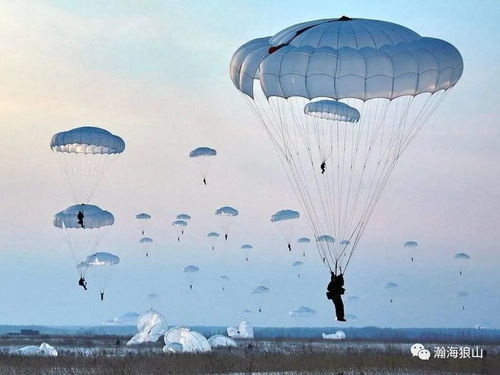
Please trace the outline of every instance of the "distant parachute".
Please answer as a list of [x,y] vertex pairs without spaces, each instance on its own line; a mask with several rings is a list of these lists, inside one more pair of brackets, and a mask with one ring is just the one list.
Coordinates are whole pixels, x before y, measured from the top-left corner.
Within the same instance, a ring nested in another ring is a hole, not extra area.
[[383,288],[389,291],[390,303],[392,303],[394,298],[394,294],[393,290],[398,287],[398,284],[397,284],[393,282],[389,282],[385,284],[384,284]]
[[172,226],[174,226],[177,230],[177,240],[180,241],[180,237],[184,234],[184,231],[188,223],[184,220],[176,220],[172,222]]
[[302,237],[298,239],[297,242],[299,244],[299,248],[301,249],[303,257],[305,257],[308,250],[310,246],[311,241],[309,238],[305,237]]
[[123,139],[102,128],[86,126],[58,133],[53,136],[50,145],[52,150],[61,162],[72,190],[75,203],[88,203],[97,187],[100,180],[116,157],[124,151],[125,145]]
[[180,214],[178,215],[177,215],[176,219],[178,220],[182,220],[187,221],[191,219],[191,216],[187,214]]
[[462,252],[458,252],[460,253],[455,254],[454,258],[457,259],[459,267],[459,275],[462,276],[464,271],[464,269],[469,262],[470,258],[470,256],[466,253]]
[[222,291],[225,291],[226,285],[230,279],[227,275],[221,275],[220,278],[222,286],[221,287]]
[[255,298],[258,312],[263,313],[263,307],[264,303],[266,300],[266,296],[269,294],[270,290],[267,286],[259,285],[251,290],[251,294],[256,297],[253,298]]
[[148,237],[144,237],[140,239],[139,242],[141,244],[147,258],[149,255],[151,251],[153,242],[154,242],[152,238]]
[[142,235],[144,236],[146,228],[148,227],[151,220],[151,215],[150,215],[146,213],[140,213],[136,215],[137,222],[138,220],[139,230],[140,230]]
[[189,153],[189,157],[196,160],[198,169],[203,179],[204,186],[208,184],[206,179],[211,165],[212,157],[217,155],[216,150],[208,147],[200,147],[193,150]]
[[251,244],[243,244],[240,248],[242,249],[245,257],[245,260],[248,261],[249,259],[249,255],[253,247]]
[[99,289],[100,293],[104,293],[110,279],[112,271],[112,266],[118,264],[120,261],[119,257],[113,254],[106,252],[97,252],[93,254],[86,257],[79,265],[80,268],[85,267],[90,271],[89,276],[90,280],[94,279]]
[[301,261],[295,261],[292,263],[292,267],[296,268],[300,268],[299,269],[297,272],[297,276],[300,278],[301,276],[300,269],[303,264],[303,262]]
[[234,208],[229,206],[223,206],[215,211],[215,215],[219,217],[226,241],[228,239],[228,235],[230,227],[235,217],[239,215],[239,211]]
[[309,317],[314,315],[318,312],[317,311],[310,307],[306,306],[301,306],[289,312],[289,316],[291,317],[295,317],[300,318]]
[[217,240],[220,236],[217,232],[211,232],[207,234],[207,236],[209,239],[209,240],[211,247],[212,251],[215,250],[215,244]]
[[[404,243],[404,247],[409,249],[413,249],[417,247],[418,247],[418,243],[415,241],[408,241]],[[413,252],[411,252],[411,256],[410,257],[412,262],[414,262],[414,259]]]
[[360,113],[357,109],[350,106],[342,102],[334,100],[318,100],[320,101],[310,102],[304,106],[304,114],[321,119],[333,121],[349,122],[354,123],[358,122],[360,118]]
[[288,249],[290,252],[292,250],[291,243],[294,233],[294,226],[295,220],[300,217],[300,212],[288,209],[284,209],[286,210],[281,210],[277,212],[271,216],[271,222],[273,222],[281,233],[283,237],[287,243]]
[[[114,217],[110,212],[103,210],[97,206],[93,205],[81,204],[83,205],[73,205],[58,213],[54,216],[53,223],[54,227],[60,230],[67,245],[71,253],[75,266],[79,265],[89,253],[94,253],[101,240],[109,228],[114,222]],[[87,268],[83,267],[76,267],[82,277],[85,275]]]
[[189,265],[185,267],[183,271],[186,276],[187,283],[189,284],[189,288],[192,290],[194,288],[195,282],[197,277],[196,277],[199,271],[200,270],[198,266],[193,265]]
[[[326,244],[324,245],[319,245],[328,247],[329,246],[333,246],[334,243],[335,245],[335,240],[332,236],[328,235],[319,235],[321,236],[317,236],[316,241],[317,243]],[[323,257],[322,259],[323,263],[327,263],[328,261],[327,257]],[[335,266],[334,268],[336,269],[341,266]],[[341,272],[345,271],[346,270],[341,270]]]

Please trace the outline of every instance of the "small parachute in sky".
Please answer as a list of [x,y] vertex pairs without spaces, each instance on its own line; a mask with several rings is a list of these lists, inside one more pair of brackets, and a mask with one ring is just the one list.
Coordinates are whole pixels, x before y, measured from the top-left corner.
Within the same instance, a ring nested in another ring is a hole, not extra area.
[[393,290],[398,287],[398,284],[397,284],[393,282],[387,282],[389,283],[384,284],[383,288],[390,291],[389,293],[390,297],[390,303],[394,303],[393,302],[394,295]]
[[320,101],[310,102],[304,106],[304,114],[317,118],[326,120],[335,121],[357,123],[360,118],[360,113],[357,109],[350,106],[345,103],[334,100],[318,100]]
[[234,208],[229,206],[223,206],[215,211],[215,215],[220,218],[219,219],[224,233],[225,240],[227,240],[230,227],[235,217],[239,215],[239,211]]
[[288,209],[284,209],[277,212],[271,216],[271,220],[276,226],[280,232],[287,243],[288,250],[292,251],[291,243],[294,233],[295,224],[295,220],[300,217],[300,212]]
[[[328,235],[319,235],[321,236],[317,236],[316,241],[318,243],[323,243],[327,244],[326,246],[326,247],[330,246],[328,244],[332,244],[332,246],[335,242],[335,240],[332,236]],[[328,259],[326,256],[322,258],[323,263],[325,263],[329,260]],[[337,272],[336,267],[335,268],[335,272]]]
[[470,258],[470,257],[467,253],[461,252],[455,254],[454,258],[457,259],[459,266],[459,275],[462,276],[464,271],[464,269],[469,262]]
[[306,306],[300,306],[295,309],[289,312],[289,316],[292,317],[302,318],[309,317],[315,315],[316,315],[317,311],[310,307]]
[[122,138],[113,134],[106,130],[98,127],[85,126],[55,134],[52,138],[50,145],[52,150],[61,162],[72,190],[75,203],[88,203],[97,187],[100,180],[116,157],[123,152],[125,148],[125,144]]
[[[408,241],[404,243],[404,247],[410,249],[410,251],[415,248],[418,247],[418,243],[415,241]],[[414,259],[413,252],[411,252],[411,261],[414,262]]]
[[211,247],[212,251],[215,250],[215,244],[218,239],[220,237],[219,233],[215,232],[211,232],[207,234],[207,236],[209,240]]
[[311,241],[308,237],[302,237],[298,239],[297,242],[299,244],[299,248],[301,249],[303,257],[305,257],[308,249],[309,249]]
[[99,291],[101,295],[101,300],[103,300],[105,290],[109,282],[111,275],[112,270],[111,266],[118,264],[120,261],[119,257],[113,254],[106,252],[97,252],[93,254],[86,257],[85,260],[80,263],[80,267],[86,267],[89,269],[90,279],[94,279],[98,285]]
[[189,288],[192,290],[195,284],[196,279],[198,273],[200,269],[198,266],[193,265],[189,265],[185,267],[183,271],[186,276],[187,283],[189,284]]
[[136,215],[136,218],[138,222],[140,231],[143,236],[145,235],[146,228],[148,227],[151,220],[151,215],[150,215],[146,213],[140,213]]
[[189,157],[196,160],[198,169],[203,179],[204,185],[207,185],[207,177],[211,163],[213,157],[217,155],[217,150],[207,147],[199,147],[189,152]]
[[249,255],[253,248],[254,247],[250,244],[243,244],[240,248],[242,249],[245,257],[245,260],[248,261],[249,259]]
[[149,237],[144,237],[140,239],[139,242],[143,248],[143,249],[145,253],[146,257],[149,257],[153,244],[153,239]]
[[178,242],[180,241],[180,237],[184,234],[184,231],[188,223],[184,220],[176,220],[172,222],[172,226],[174,226],[177,230],[177,238]]
[[191,216],[187,214],[180,214],[178,215],[177,215],[176,219],[178,220],[182,220],[187,221],[191,219]]
[[253,295],[255,299],[256,303],[257,310],[259,313],[263,313],[263,306],[265,302],[266,300],[267,302],[267,295],[269,294],[270,290],[269,288],[263,285],[259,285],[251,290],[251,295]]
[[[304,263],[301,261],[295,261],[292,263],[292,267],[298,268],[302,268],[301,267]],[[300,270],[298,270],[297,273],[297,277],[299,277],[300,279],[301,275]]]
[[220,278],[222,285],[221,287],[222,291],[225,291],[226,285],[230,279],[229,276],[225,275],[221,275]]

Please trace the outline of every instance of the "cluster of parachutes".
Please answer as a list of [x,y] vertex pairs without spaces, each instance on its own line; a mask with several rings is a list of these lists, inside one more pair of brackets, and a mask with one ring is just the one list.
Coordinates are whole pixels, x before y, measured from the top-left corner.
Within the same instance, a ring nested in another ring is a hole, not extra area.
[[97,286],[103,299],[105,289],[113,266],[119,263],[119,257],[108,252],[98,251],[100,241],[114,222],[114,217],[112,213],[103,209],[96,205],[89,204],[104,174],[113,162],[125,149],[125,144],[122,138],[102,128],[86,126],[57,133],[52,138],[50,146],[64,171],[73,196],[74,204],[54,215],[53,224],[61,234],[69,249],[76,269],[80,277],[80,285],[87,289],[86,274],[90,273],[90,277]]

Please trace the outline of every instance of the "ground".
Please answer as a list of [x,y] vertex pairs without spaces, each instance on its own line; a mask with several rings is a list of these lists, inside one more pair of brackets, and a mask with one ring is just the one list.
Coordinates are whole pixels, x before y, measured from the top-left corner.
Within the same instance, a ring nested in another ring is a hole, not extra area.
[[[217,349],[210,353],[200,354],[173,354],[167,355],[162,352],[163,341],[132,347],[125,346],[128,337],[110,336],[55,336],[33,337],[0,336],[0,374],[119,374],[123,375],[134,374],[146,375],[150,374],[245,373],[302,373],[335,374],[498,374],[500,367],[500,346],[491,344],[479,345],[488,352],[485,359],[431,359],[427,362],[411,356],[409,350],[411,343],[386,343],[369,341],[287,340],[263,340],[239,341],[239,348]],[[61,355],[52,358],[34,357],[24,357],[8,354],[11,349],[27,345],[39,345],[43,341],[55,346]],[[423,343],[427,347],[450,345],[445,343]],[[116,340],[120,340],[120,345],[116,346]]]

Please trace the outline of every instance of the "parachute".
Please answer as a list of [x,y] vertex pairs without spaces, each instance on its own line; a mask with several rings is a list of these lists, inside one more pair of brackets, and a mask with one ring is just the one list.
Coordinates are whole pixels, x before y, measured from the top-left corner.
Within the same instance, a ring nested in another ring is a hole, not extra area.
[[291,26],[270,37],[263,37],[249,41],[236,50],[230,62],[230,77],[263,126],[274,147],[312,229],[316,237],[323,233],[331,233],[335,238],[344,239],[351,243],[349,247],[338,242],[316,241],[321,258],[330,271],[346,270],[379,199],[400,156],[446,95],[460,79],[463,69],[463,60],[458,50],[446,41],[422,36],[403,26],[383,21],[343,17],[311,21]]
[[292,317],[300,318],[309,317],[314,315],[318,312],[317,311],[307,306],[301,306],[289,312],[289,316]]
[[221,275],[220,278],[222,286],[221,287],[222,291],[225,291],[226,285],[228,282],[230,278],[228,277],[230,276],[225,275]]
[[151,215],[150,215],[146,213],[140,213],[136,215],[137,223],[138,221],[139,231],[140,229],[142,235],[144,236],[146,229],[149,225],[151,219]]
[[245,256],[245,260],[248,261],[250,253],[253,248],[253,246],[249,244],[244,244],[240,247],[243,251]]
[[459,275],[462,276],[464,271],[464,267],[465,269],[468,264],[470,259],[470,256],[466,253],[461,252],[456,254],[455,254],[454,258],[458,261],[459,269]]
[[209,239],[210,244],[212,251],[215,250],[215,244],[217,240],[220,236],[218,233],[215,232],[211,232],[207,234],[207,236]]
[[172,222],[172,226],[174,226],[177,230],[177,240],[180,241],[180,237],[184,234],[184,231],[188,223],[184,220],[176,220]]
[[185,267],[183,271],[186,277],[187,283],[188,283],[191,290],[192,290],[196,280],[198,272],[199,272],[199,267],[198,267],[194,265],[189,265]]
[[225,239],[227,240],[229,231],[231,224],[233,221],[234,217],[238,216],[239,213],[238,210],[228,206],[225,206],[220,208],[215,211],[215,215],[219,217],[223,231],[225,235]]
[[237,343],[231,338],[218,334],[208,337],[208,341],[211,347],[211,348],[226,347],[237,347]]
[[392,303],[394,298],[394,289],[398,287],[398,284],[397,284],[393,282],[389,282],[385,284],[384,284],[383,288],[387,290],[390,298],[390,303]]
[[148,237],[144,237],[140,239],[139,242],[142,246],[146,256],[148,258],[151,251],[153,242],[154,242],[152,238]]
[[54,215],[53,225],[60,230],[67,245],[70,250],[73,260],[78,270],[84,273],[79,274],[84,275],[88,267],[82,266],[81,262],[83,262],[88,254],[95,252],[98,245],[110,226],[114,224],[114,218],[112,214],[94,205],[80,204],[82,205],[73,205]]
[[93,254],[86,257],[84,261],[79,265],[85,267],[90,270],[90,274],[89,278],[95,279],[98,286],[100,292],[104,293],[110,278],[112,270],[111,266],[118,264],[120,261],[119,257],[110,253],[106,252],[97,252]]
[[[304,263],[301,261],[295,261],[292,263],[292,267],[296,268],[300,268]],[[300,270],[297,270],[297,275],[300,279],[301,275]]]
[[412,263],[414,260],[413,251],[411,251],[413,249],[417,247],[418,247],[418,243],[415,241],[408,241],[404,243],[404,247],[410,250],[410,254],[411,259]]
[[179,327],[175,327],[170,329],[165,333],[164,340],[165,344],[169,345],[173,343],[178,343],[182,345],[182,352],[207,352],[211,350],[211,347],[208,341],[204,336],[199,333],[188,328]]
[[127,345],[132,345],[139,344],[147,342],[155,342],[163,335],[164,335],[168,328],[168,325],[165,318],[158,312],[152,309],[139,316],[137,320],[137,325],[138,333],[133,336],[127,343]]
[[120,153],[124,152],[125,146],[123,139],[102,128],[86,126],[58,133],[53,136],[50,145],[52,150],[61,162],[72,190],[75,203],[88,203],[97,187],[100,180],[110,165]]
[[334,121],[350,122],[354,123],[358,122],[360,118],[360,114],[358,110],[344,103],[333,100],[320,100],[315,102],[311,102],[305,105],[304,110],[305,114],[316,118]]
[[189,153],[189,157],[196,160],[198,169],[203,179],[203,183],[207,186],[207,180],[206,180],[212,161],[212,157],[217,155],[217,150],[207,147],[200,147],[193,150]]
[[253,326],[249,323],[245,321],[242,321],[239,325],[238,327],[228,327],[227,330],[228,336],[232,338],[247,339],[253,339],[254,337],[254,333]]
[[271,220],[276,226],[281,233],[283,237],[287,243],[289,252],[292,250],[291,244],[292,238],[294,234],[294,223],[296,218],[297,220],[300,216],[300,212],[288,209],[284,209],[286,210],[281,210],[272,215]]
[[346,336],[344,332],[342,331],[337,331],[336,333],[330,334],[322,333],[322,337],[323,339],[338,340],[345,340],[346,338]]
[[259,285],[251,290],[251,295],[253,295],[256,303],[257,311],[261,313],[263,312],[263,307],[265,303],[267,300],[267,296],[271,290],[267,287],[262,285]]
[[305,257],[307,252],[308,252],[309,246],[311,242],[312,241],[308,238],[306,237],[302,237],[298,239],[297,242],[299,244],[299,248],[301,249],[303,257]]
[[178,215],[177,215],[176,219],[178,220],[182,220],[187,221],[191,219],[191,216],[187,214],[180,214]]

